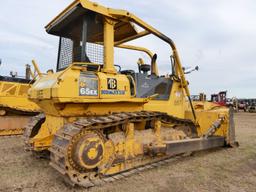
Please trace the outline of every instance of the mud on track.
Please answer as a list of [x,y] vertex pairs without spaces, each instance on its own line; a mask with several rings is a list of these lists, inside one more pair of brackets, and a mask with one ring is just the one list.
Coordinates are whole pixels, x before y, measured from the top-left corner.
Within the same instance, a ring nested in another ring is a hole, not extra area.
[[240,144],[240,148],[216,149],[205,152],[200,152],[196,153],[192,156],[175,159],[170,163],[158,168],[149,170],[114,183],[109,183],[101,187],[96,187],[88,190],[77,187],[73,188],[65,184],[56,171],[49,166],[47,160],[36,159],[29,153],[23,151],[23,142],[22,137],[6,137],[0,138],[0,191],[3,192],[35,192],[40,191],[63,192],[74,191],[107,192],[105,191],[114,192],[126,191],[131,192],[138,191],[142,192],[151,191],[158,191],[163,192],[167,191],[196,192],[213,191],[252,192],[256,192],[256,114],[244,113],[235,114],[237,138]]

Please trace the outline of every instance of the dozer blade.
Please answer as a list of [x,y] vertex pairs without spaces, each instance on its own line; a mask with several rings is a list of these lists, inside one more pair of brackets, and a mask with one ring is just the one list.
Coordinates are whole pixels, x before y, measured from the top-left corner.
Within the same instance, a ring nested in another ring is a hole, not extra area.
[[0,117],[0,136],[20,135],[22,135],[23,134],[25,125],[26,125],[31,117],[29,116],[4,116]]
[[239,145],[240,144],[236,141],[235,134],[235,130],[234,115],[234,110],[235,109],[231,108],[229,110],[229,126],[228,130],[227,143],[229,145],[232,147],[238,147]]

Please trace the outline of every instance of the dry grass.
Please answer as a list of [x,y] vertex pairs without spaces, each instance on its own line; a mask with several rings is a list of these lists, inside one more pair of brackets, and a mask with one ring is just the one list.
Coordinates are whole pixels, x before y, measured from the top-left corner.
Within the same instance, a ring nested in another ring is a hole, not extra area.
[[48,161],[35,159],[28,153],[23,152],[23,142],[21,137],[4,138],[0,138],[0,191],[6,192],[11,191],[22,192],[51,191],[79,191],[104,192],[109,191],[113,192],[128,191],[132,192],[137,191],[143,192],[150,191],[176,191],[187,192],[185,191],[196,192],[213,191],[252,192],[256,192],[256,114],[238,113],[235,117],[237,135],[237,139],[240,144],[240,148],[233,148],[212,150],[205,152],[196,153],[195,155],[176,160],[166,165],[156,169],[146,171],[123,180],[108,184],[101,187],[96,187],[88,190],[80,188],[72,188],[64,184],[62,179],[59,178],[59,174],[48,165]]

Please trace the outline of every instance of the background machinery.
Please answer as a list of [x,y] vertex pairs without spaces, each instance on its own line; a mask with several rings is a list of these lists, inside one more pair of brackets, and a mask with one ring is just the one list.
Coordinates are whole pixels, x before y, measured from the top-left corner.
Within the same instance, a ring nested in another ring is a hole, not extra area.
[[206,95],[203,93],[198,94],[200,95],[191,95],[191,98],[193,102],[193,105],[195,109],[200,109],[198,108],[204,109],[209,108],[207,109],[214,107],[214,108],[220,106],[225,106],[229,108],[232,108],[233,111],[236,111],[237,107],[237,100],[235,97],[231,98],[227,98],[227,91],[221,91],[217,94],[211,94],[211,98],[208,102]]
[[251,103],[248,107],[248,112],[252,113],[255,112],[256,112],[256,103],[254,102],[255,103]]
[[[27,148],[35,152],[50,151],[51,155],[50,165],[71,183],[85,187],[89,187],[122,178],[128,175],[142,170],[148,167],[157,166],[171,157],[183,153],[223,146],[231,146],[235,144],[234,127],[232,115],[228,108],[219,106],[208,110],[194,109],[190,97],[188,86],[175,44],[172,40],[131,13],[123,10],[107,8],[96,3],[85,0],[76,0],[46,26],[46,31],[50,34],[60,37],[57,71],[41,77],[34,83],[29,91],[28,98],[38,104],[44,113],[33,118],[26,128],[24,136]],[[171,57],[172,74],[163,76],[159,75],[157,65],[157,55],[142,47],[127,45],[129,41],[140,38],[150,34],[154,35],[163,41],[169,44],[172,50]],[[115,48],[121,48],[147,52],[151,59],[151,64],[145,64],[141,58],[138,62],[139,72],[132,70],[122,70],[121,66],[114,65],[114,52]],[[140,26],[142,31],[136,30],[136,25]]]
[[34,77],[34,73],[31,70],[29,65],[26,65],[26,78],[17,77],[12,71],[9,76],[0,76],[0,125],[1,123],[0,132],[0,136],[18,135],[22,135],[24,130],[25,125],[29,122],[30,117],[38,114],[40,110],[38,106],[33,102],[28,100],[27,95],[28,90],[30,87],[33,81],[30,76]]
[[222,91],[217,94],[212,94],[211,97],[211,102],[217,103],[218,104],[222,106],[226,106],[227,98],[227,91]]
[[207,98],[206,94],[203,93],[199,93],[199,95],[191,95],[191,100],[194,101],[201,101],[202,102],[208,100],[205,98]]

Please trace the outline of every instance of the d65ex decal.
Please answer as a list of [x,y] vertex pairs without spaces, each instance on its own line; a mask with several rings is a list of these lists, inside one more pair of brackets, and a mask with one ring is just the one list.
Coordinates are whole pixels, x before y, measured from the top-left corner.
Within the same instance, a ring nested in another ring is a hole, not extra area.
[[98,96],[98,81],[97,76],[93,74],[88,74],[82,73],[80,74],[79,85],[79,95],[82,96]]

